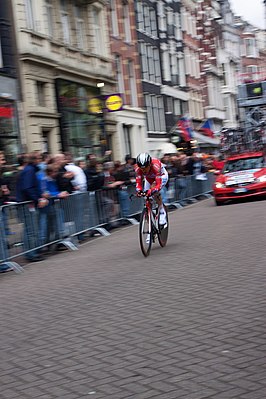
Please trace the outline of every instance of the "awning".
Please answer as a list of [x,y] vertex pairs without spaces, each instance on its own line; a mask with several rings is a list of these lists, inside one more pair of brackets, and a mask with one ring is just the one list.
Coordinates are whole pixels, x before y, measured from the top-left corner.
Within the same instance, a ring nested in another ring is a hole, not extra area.
[[203,143],[205,144],[209,144],[213,146],[219,146],[220,144],[220,140],[217,138],[212,138],[199,133],[200,132],[193,131],[194,139],[197,140],[199,144]]
[[167,154],[172,154],[177,153],[177,149],[175,145],[171,143],[161,143],[159,148],[158,149],[161,153],[162,155]]

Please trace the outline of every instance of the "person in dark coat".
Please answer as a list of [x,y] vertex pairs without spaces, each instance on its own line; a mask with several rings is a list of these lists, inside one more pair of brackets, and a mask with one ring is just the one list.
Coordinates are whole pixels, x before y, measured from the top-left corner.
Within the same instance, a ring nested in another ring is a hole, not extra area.
[[40,243],[38,238],[39,236],[39,231],[36,231],[36,226],[38,226],[38,208],[40,208],[47,205],[47,200],[41,197],[41,193],[39,188],[38,179],[36,175],[38,171],[38,164],[42,159],[41,155],[36,152],[29,154],[28,163],[23,167],[18,175],[16,185],[16,196],[17,202],[31,201],[31,203],[21,204],[18,208],[20,219],[24,226],[24,235],[23,239],[24,249],[27,252],[25,256],[28,262],[36,262],[45,259],[39,255],[39,250],[35,249]]

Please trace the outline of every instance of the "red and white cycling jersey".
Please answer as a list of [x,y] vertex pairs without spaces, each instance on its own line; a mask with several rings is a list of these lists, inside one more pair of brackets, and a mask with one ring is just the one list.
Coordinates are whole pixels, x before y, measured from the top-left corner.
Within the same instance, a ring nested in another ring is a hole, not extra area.
[[161,161],[155,158],[152,158],[152,159],[149,172],[146,174],[144,174],[141,168],[140,168],[136,165],[135,169],[136,177],[136,190],[139,191],[143,190],[142,183],[144,177],[151,185],[155,182],[155,187],[154,185],[152,189],[160,191],[163,185],[162,176],[168,176],[167,172]]

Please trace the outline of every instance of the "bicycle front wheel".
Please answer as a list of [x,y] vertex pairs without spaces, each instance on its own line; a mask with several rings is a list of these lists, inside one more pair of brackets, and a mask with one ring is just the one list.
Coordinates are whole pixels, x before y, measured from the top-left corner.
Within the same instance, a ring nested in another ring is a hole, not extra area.
[[152,241],[152,240],[151,217],[148,209],[144,209],[141,215],[139,229],[139,236],[141,251],[146,258],[149,254],[151,249]]
[[168,214],[167,209],[165,205],[163,205],[166,213],[166,224],[161,226],[162,225],[159,225],[158,232],[158,240],[161,247],[163,247],[166,245],[168,237],[169,225]]

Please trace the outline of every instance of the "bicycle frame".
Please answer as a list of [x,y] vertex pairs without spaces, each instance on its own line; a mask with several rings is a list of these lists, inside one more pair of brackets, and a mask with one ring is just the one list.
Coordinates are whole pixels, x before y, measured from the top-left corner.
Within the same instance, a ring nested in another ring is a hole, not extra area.
[[[160,226],[159,221],[159,208],[153,209],[153,197],[144,195],[143,193],[142,197],[145,197],[145,201],[142,213],[140,217],[139,232],[139,237],[141,249],[144,256],[147,257],[150,253],[152,242],[154,243],[157,237],[161,247],[164,247],[167,243],[169,223],[167,213],[167,208],[163,204],[166,214],[167,221],[165,225]],[[133,195],[129,198],[138,197],[138,195]]]

